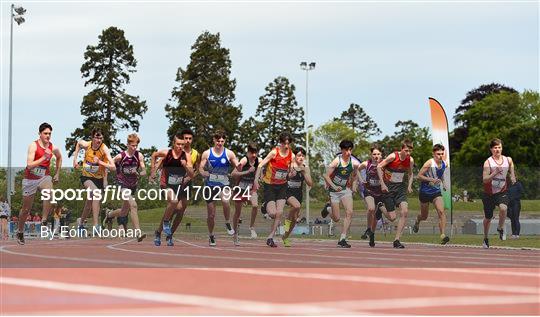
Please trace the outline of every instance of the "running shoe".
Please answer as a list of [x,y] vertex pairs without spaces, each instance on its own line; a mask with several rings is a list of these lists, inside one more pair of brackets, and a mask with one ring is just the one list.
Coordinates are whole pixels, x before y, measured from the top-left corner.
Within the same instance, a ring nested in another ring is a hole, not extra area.
[[168,235],[166,238],[167,246],[174,246],[173,236],[172,235]]
[[102,223],[102,227],[107,228],[109,230],[113,229],[112,228],[113,222],[113,218],[109,217],[109,212],[106,212],[106,218],[105,216]]
[[338,243],[338,247],[345,248],[351,248],[351,245],[347,243],[348,242],[344,239],[341,239]]
[[442,238],[441,243],[441,245],[446,245],[450,240],[451,239],[447,236],[444,236],[444,238]]
[[383,229],[383,227],[384,223],[382,218],[378,220],[376,225],[376,229],[379,230]]
[[253,229],[255,228],[250,228],[250,232],[251,236],[252,239],[256,239],[258,236],[255,230]]
[[138,242],[142,242],[146,237],[147,236],[146,233],[142,233],[137,239]]
[[19,245],[23,245],[25,244],[24,233],[25,232],[17,232],[17,242]]
[[277,246],[274,241],[273,238],[268,238],[266,242],[267,245],[273,248],[277,247]]
[[286,247],[291,247],[291,243],[289,238],[282,238],[283,242],[283,246]]
[[235,236],[234,234],[233,242],[235,246],[240,246],[239,236],[236,234]]
[[209,246],[216,246],[216,240],[214,235],[210,235],[209,238]]
[[326,218],[327,217],[329,213],[328,208],[330,208],[330,203],[326,203],[322,210],[321,209],[321,214],[322,218]]
[[163,231],[167,236],[172,235],[172,233],[170,225],[170,221],[163,221]]
[[370,230],[369,235],[369,245],[370,247],[374,247],[375,245],[375,233]]
[[292,222],[288,219],[285,220],[284,228],[284,232],[288,232],[290,229],[291,223]]
[[362,235],[361,238],[362,240],[366,240],[368,237],[368,233],[369,235],[370,230],[368,227]]
[[395,240],[393,243],[393,247],[396,248],[402,249],[406,247],[405,246],[401,244],[402,243],[398,240]]
[[418,233],[419,229],[419,223],[417,219],[414,224],[412,229],[414,233]]
[[501,229],[497,228],[497,233],[498,231],[500,240],[506,240],[506,236],[504,232],[504,229]]
[[227,222],[226,224],[225,222],[226,230],[227,228],[227,233],[230,235],[234,235],[235,233],[235,232],[232,228],[231,224]]
[[265,217],[266,218],[267,213],[266,206],[266,202],[263,202],[261,205],[261,212]]
[[484,238],[483,243],[483,247],[484,249],[488,249],[490,247],[488,238]]
[[160,246],[161,244],[161,233],[157,231],[155,231],[155,235],[154,244],[156,246]]

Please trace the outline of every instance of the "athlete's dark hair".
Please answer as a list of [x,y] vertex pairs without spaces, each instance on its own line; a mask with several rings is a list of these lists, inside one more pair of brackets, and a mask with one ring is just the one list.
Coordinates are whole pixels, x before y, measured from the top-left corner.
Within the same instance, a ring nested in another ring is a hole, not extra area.
[[402,149],[406,147],[410,149],[413,149],[414,147],[412,141],[408,139],[406,139],[402,141],[402,145],[401,149]]
[[288,132],[282,132],[279,136],[279,142],[282,143],[286,142],[288,139],[289,143],[293,143],[293,139],[292,135]]
[[503,143],[502,140],[498,139],[499,138],[495,138],[490,141],[490,149],[498,145],[501,145],[502,147]]
[[379,144],[375,143],[371,146],[370,150],[371,154],[374,150],[377,150],[381,152],[381,155],[383,151],[382,150],[381,146]]
[[181,132],[177,132],[173,138],[173,144],[174,142],[174,138],[178,139],[179,140],[183,140],[183,137],[185,135]]
[[101,128],[96,127],[95,129],[94,127],[91,133],[92,138],[93,137],[99,134],[99,135],[103,135],[103,132]]
[[258,151],[258,147],[256,143],[254,142],[250,142],[249,144],[248,142],[247,148],[248,152],[253,153],[257,153]]
[[354,146],[353,142],[349,140],[342,140],[339,145],[340,149],[352,149]]
[[306,151],[303,147],[299,146],[297,146],[294,150],[293,152],[296,156],[297,154],[298,153],[302,153],[305,157],[307,153]]
[[188,128],[189,129],[185,129],[181,131],[182,139],[185,135],[189,135],[194,136],[194,134],[192,130]]
[[43,123],[39,126],[39,133],[40,133],[46,129],[48,128],[49,129],[52,131],[52,126],[48,123],[45,122]]
[[440,151],[444,151],[445,149],[445,147],[441,144],[437,144],[433,146],[433,150],[432,150],[433,152]]
[[226,139],[226,135],[224,130],[220,129],[219,129],[214,132],[213,139],[217,140],[222,139],[220,138]]

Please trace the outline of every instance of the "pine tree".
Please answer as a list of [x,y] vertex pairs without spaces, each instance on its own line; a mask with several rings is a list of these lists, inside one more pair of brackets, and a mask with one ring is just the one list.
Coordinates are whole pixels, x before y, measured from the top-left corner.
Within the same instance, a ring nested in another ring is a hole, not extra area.
[[335,118],[334,121],[341,121],[348,125],[352,129],[363,137],[368,138],[372,136],[378,135],[382,132],[378,127],[377,123],[368,115],[360,105],[353,103],[351,103],[348,109],[341,114],[340,118]]
[[125,87],[130,81],[130,74],[136,71],[137,62],[134,56],[133,47],[124,36],[124,31],[115,27],[109,27],[98,37],[99,42],[96,46],[88,45],[84,57],[85,61],[81,68],[82,77],[86,79],[85,86],[94,87],[83,99],[81,106],[81,113],[84,117],[82,127],[76,129],[66,140],[66,149],[70,155],[73,153],[76,141],[81,138],[88,138],[93,128],[100,127],[104,133],[104,143],[110,146],[113,151],[121,149],[123,143],[115,137],[118,130],[131,130],[138,131],[140,125],[139,121],[147,110],[146,102],[140,100],[139,96],[134,96],[126,93]]
[[165,108],[170,124],[167,133],[170,139],[178,132],[185,128],[191,128],[194,133],[193,147],[201,151],[212,145],[212,137],[215,130],[222,129],[226,132],[228,138],[226,146],[239,143],[235,138],[235,134],[238,130],[242,113],[241,106],[234,105],[236,80],[230,78],[231,72],[231,62],[228,49],[221,47],[220,34],[215,34],[205,31],[196,40],[193,46],[189,64],[185,69],[179,68],[177,72],[176,80],[180,85],[173,89],[170,101]]

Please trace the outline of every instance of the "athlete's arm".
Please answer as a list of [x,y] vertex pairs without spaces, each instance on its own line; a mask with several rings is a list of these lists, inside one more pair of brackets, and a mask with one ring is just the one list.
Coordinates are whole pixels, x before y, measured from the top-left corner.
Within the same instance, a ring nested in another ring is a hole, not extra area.
[[304,180],[307,186],[312,187],[313,183],[311,176],[310,170],[309,166],[305,165],[304,168],[304,172],[303,170],[304,176]]
[[430,161],[432,160],[427,160],[420,170],[417,176],[418,179],[423,182],[430,182],[437,183],[441,181],[438,179],[433,178],[425,176],[430,167]]
[[116,167],[112,158],[110,152],[109,148],[105,145],[104,144],[103,150],[105,154],[106,158],[106,161],[103,161],[99,160],[98,163],[99,165],[104,167],[107,169],[114,171],[116,170]]
[[236,169],[239,163],[237,158],[234,152],[230,151],[227,151],[227,156],[228,154],[229,161],[233,167],[233,169]]
[[191,155],[190,155],[186,152],[184,152],[185,154],[186,159],[185,160],[181,160],[181,164],[183,165],[186,170],[187,177],[191,177],[190,178],[194,176],[193,163],[192,165]]
[[244,156],[239,162],[236,168],[232,170],[231,176],[236,177],[237,177],[248,174],[249,172],[250,171],[241,172],[242,168],[247,164],[247,160]]
[[339,158],[335,158],[329,165],[325,174],[323,174],[323,177],[325,181],[328,186],[333,188],[336,191],[340,191],[341,189],[341,187],[340,186],[336,186],[332,181],[330,177],[335,170],[339,163]]
[[145,165],[144,158],[143,154],[140,152],[138,153],[139,159],[139,175],[141,176],[145,176],[146,174],[146,169]]
[[121,156],[122,157],[120,153],[118,154],[113,158],[113,162],[116,164],[117,163],[121,160]]
[[510,179],[512,184],[514,184],[516,183],[515,168],[513,161],[511,157],[508,157],[510,172]]
[[52,152],[53,154],[56,158],[56,165],[55,174],[53,178],[53,182],[55,182],[55,183],[59,181],[60,170],[62,165],[62,157],[60,149],[57,147],[53,146],[53,150]]
[[39,165],[44,161],[46,160],[46,159],[45,155],[40,158],[40,159],[34,161],[35,153],[37,149],[37,146],[35,142],[33,142],[29,145],[28,149],[27,160],[27,169],[31,169]]
[[367,182],[366,179],[364,179],[362,174],[361,171],[367,168],[367,161],[365,161],[361,163],[358,169],[357,177],[358,181],[363,183],[364,185]]
[[395,154],[396,153],[392,153],[389,155],[382,161],[377,165],[377,172],[380,182],[381,186],[381,190],[384,192],[388,192],[388,188],[385,183],[384,180],[384,174],[383,169],[389,164],[396,159]]
[[88,147],[90,142],[82,140],[78,140],[76,143],[75,151],[73,152],[74,156],[73,161],[73,166],[75,169],[79,168],[78,161],[77,163],[78,154],[81,148],[86,150]]
[[152,181],[155,177],[156,171],[157,171],[156,160],[158,157],[164,157],[167,155],[168,151],[168,149],[161,149],[163,150],[159,150],[152,153],[151,158],[151,165],[150,178]]
[[489,162],[490,161],[486,160],[483,166],[483,183],[486,184],[490,183],[497,174],[501,173],[502,169],[500,167],[496,167],[494,171],[490,174],[490,167]]
[[209,150],[207,150],[203,152],[199,166],[198,171],[199,169],[199,174],[204,177],[209,177],[209,172],[204,169],[207,163],[209,155]]
[[414,161],[413,157],[410,157],[410,164],[408,172],[408,192],[411,193],[413,192],[412,187],[413,182],[414,180],[414,176],[413,171]]
[[252,189],[252,191],[257,191],[259,187],[259,179],[260,179],[263,167],[267,165],[275,156],[275,151],[271,151],[259,164],[255,175],[255,180]]

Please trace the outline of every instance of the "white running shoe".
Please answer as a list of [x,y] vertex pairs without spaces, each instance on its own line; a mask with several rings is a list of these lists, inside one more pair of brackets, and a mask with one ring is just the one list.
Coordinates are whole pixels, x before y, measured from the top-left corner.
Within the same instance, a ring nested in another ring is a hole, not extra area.
[[235,246],[240,246],[239,236],[236,234],[233,239],[233,242]]
[[252,239],[256,239],[258,236],[255,230],[253,229],[255,228],[250,228],[251,237]]
[[235,230],[233,230],[231,224],[229,223],[224,224],[226,225],[227,232],[229,235],[233,235],[235,234]]

